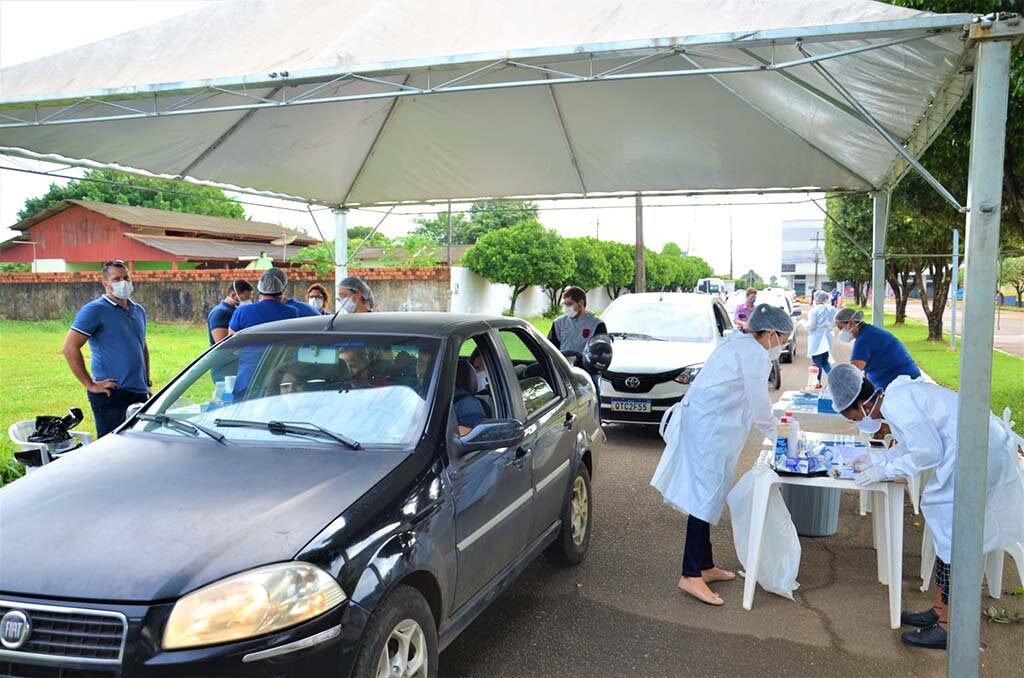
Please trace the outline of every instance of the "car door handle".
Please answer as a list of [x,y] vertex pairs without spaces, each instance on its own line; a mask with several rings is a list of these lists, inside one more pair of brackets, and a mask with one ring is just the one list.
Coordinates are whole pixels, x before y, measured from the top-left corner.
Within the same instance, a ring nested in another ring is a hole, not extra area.
[[576,418],[576,415],[571,412],[567,412],[564,420],[564,424],[563,424],[566,429],[571,429]]

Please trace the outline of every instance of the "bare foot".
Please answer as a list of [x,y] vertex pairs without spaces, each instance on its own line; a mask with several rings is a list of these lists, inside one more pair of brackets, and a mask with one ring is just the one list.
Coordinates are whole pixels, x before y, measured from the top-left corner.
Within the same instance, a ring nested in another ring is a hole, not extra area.
[[699,577],[681,577],[678,583],[678,587],[681,591],[694,597],[704,603],[714,606],[720,606],[724,604],[724,600],[709,588],[704,580]]
[[706,583],[722,582],[735,580],[736,574],[730,571],[715,567],[710,569],[704,570],[701,573],[703,581]]

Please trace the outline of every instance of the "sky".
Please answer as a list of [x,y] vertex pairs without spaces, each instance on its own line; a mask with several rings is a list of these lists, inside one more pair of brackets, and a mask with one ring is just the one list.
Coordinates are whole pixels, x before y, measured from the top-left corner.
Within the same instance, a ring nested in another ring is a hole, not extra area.
[[[781,252],[781,222],[793,219],[822,219],[821,211],[806,193],[756,197],[648,198],[644,212],[644,237],[647,247],[660,251],[666,242],[675,242],[684,250],[707,259],[718,273],[728,274],[732,249],[732,271],[737,277],[752,268],[766,279],[779,273]],[[204,7],[212,0],[0,0],[0,67],[11,66],[96,41]],[[568,237],[594,235],[606,240],[635,243],[635,212],[633,198],[541,202],[540,222]],[[45,193],[51,183],[66,183],[65,179],[0,169],[0,241],[16,235],[7,228],[17,222],[16,214],[27,199]],[[246,214],[254,220],[278,223],[316,234],[314,223],[304,205],[238,195],[239,199],[260,205],[245,205]],[[379,230],[389,236],[401,235],[412,229],[416,211],[434,212],[439,208],[427,206],[396,211],[385,219]],[[57,172],[66,176],[79,176],[81,171],[45,163],[0,156],[0,168]],[[349,226],[375,226],[384,214],[377,211],[355,210],[349,214]],[[329,211],[315,211],[317,222],[327,238],[333,238],[333,217]]]

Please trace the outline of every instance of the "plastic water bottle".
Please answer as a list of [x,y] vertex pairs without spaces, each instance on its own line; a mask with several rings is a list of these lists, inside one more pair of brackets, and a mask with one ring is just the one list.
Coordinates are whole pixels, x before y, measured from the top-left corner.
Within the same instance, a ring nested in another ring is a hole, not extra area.
[[799,446],[800,426],[798,421],[794,418],[792,418],[789,423],[788,439],[787,444],[789,457],[798,457],[800,448]]
[[811,365],[808,369],[808,377],[806,387],[807,390],[814,390],[819,388],[818,376],[819,374],[819,368],[815,365]]
[[789,446],[789,442],[790,426],[786,417],[782,417],[778,428],[775,451],[776,466],[784,465],[784,460],[780,465],[780,460],[783,460],[790,455]]

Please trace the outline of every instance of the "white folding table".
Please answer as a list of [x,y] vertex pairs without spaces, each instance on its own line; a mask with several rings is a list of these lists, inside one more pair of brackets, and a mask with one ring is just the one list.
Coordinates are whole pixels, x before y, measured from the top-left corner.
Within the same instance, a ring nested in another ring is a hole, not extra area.
[[[758,474],[753,491],[743,602],[744,609],[751,610],[757,580],[767,508],[771,490],[774,485],[783,484],[871,492],[874,505],[872,515],[878,580],[889,587],[889,612],[891,629],[900,629],[903,546],[903,495],[906,487],[898,481],[884,482],[863,486],[857,485],[853,480],[834,478],[827,476],[783,476],[773,472]],[[764,449],[756,463],[769,465],[774,453],[772,449]]]

